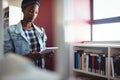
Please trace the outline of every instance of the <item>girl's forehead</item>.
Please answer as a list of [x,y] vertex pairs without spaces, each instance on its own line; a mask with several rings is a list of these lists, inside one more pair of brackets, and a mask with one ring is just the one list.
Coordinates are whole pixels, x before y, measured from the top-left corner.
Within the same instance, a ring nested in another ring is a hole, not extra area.
[[36,5],[35,4],[39,6],[40,6],[40,4],[39,0],[23,0],[21,6],[22,9],[24,9],[32,5]]
[[35,4],[31,4],[33,5],[28,6],[22,10],[24,10],[35,9],[39,9],[39,6]]

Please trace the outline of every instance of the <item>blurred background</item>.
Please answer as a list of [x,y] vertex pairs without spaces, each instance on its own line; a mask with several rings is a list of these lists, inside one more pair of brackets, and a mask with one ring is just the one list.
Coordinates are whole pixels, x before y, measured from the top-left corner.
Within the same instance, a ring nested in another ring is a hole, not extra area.
[[[37,19],[35,20],[35,24],[39,26],[43,26],[45,29],[46,33],[48,37],[47,44],[48,47],[52,47],[56,46],[59,47],[59,48],[56,53],[49,58],[46,58],[46,69],[54,72],[58,72],[63,78],[63,79],[67,79],[68,77],[72,76],[72,66],[70,57],[72,57],[70,53],[69,55],[69,48],[71,43],[85,41],[89,41],[91,40],[90,27],[90,0],[40,0],[40,4],[39,13]],[[0,50],[0,55],[3,56],[3,32],[4,28],[8,27],[9,26],[18,23],[22,18],[21,5],[21,1],[23,0],[0,0],[0,23],[1,27],[0,32],[0,45],[1,43]],[[81,35],[82,34],[84,35]]]

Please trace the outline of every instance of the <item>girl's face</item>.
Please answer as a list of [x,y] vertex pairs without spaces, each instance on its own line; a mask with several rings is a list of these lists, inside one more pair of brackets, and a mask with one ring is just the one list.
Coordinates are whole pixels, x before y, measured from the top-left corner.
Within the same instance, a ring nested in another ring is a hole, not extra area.
[[23,20],[25,20],[27,22],[33,22],[36,18],[38,14],[39,10],[39,6],[36,4],[32,4],[34,5],[31,5],[22,10],[23,12],[24,17]]

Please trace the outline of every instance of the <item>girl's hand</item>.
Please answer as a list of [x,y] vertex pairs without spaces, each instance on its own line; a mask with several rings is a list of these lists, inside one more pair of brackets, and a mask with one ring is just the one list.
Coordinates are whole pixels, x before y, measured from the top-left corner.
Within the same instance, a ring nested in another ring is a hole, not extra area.
[[36,51],[31,51],[30,54],[40,54],[40,52]]

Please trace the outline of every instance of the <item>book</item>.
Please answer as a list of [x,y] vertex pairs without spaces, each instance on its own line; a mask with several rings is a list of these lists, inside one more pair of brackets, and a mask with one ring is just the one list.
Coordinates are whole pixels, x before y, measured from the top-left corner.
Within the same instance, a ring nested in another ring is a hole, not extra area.
[[90,52],[89,54],[89,60],[88,64],[89,62],[88,67],[88,71],[91,72],[92,72],[92,56]]
[[78,52],[77,51],[73,52],[75,53],[74,58],[74,64],[75,62],[74,68],[76,68],[77,70],[78,66]]
[[82,51],[81,60],[81,70],[85,71],[84,70],[84,53]]
[[43,55],[47,54],[52,53],[58,49],[58,47],[47,47],[46,49],[40,52],[40,54],[44,54]]
[[81,64],[80,61],[80,56],[81,58],[79,51],[77,54],[77,69],[80,69],[81,66],[79,65]]
[[83,70],[84,70],[84,50],[79,50],[80,58],[80,69]]
[[75,67],[76,69],[80,69],[81,67],[81,61],[80,57],[81,59],[80,53],[81,52],[77,51],[75,53]]
[[86,70],[88,73],[88,70],[89,66],[88,68],[89,62],[89,54],[87,52],[86,57]]
[[78,69],[82,69],[82,62],[83,64],[82,59],[83,50],[77,50],[75,53],[75,68]]
[[101,55],[101,74],[104,75],[105,75],[106,68],[105,70],[106,67],[105,66],[105,60],[106,56],[105,55]]
[[108,57],[107,55],[105,61],[106,73],[104,74],[108,75]]
[[99,63],[98,65],[99,61],[98,63],[99,59],[99,55],[96,54],[94,57],[94,63],[95,73],[98,73],[98,69],[99,71],[98,67]]
[[87,54],[88,53],[84,52],[84,71],[87,71]]

